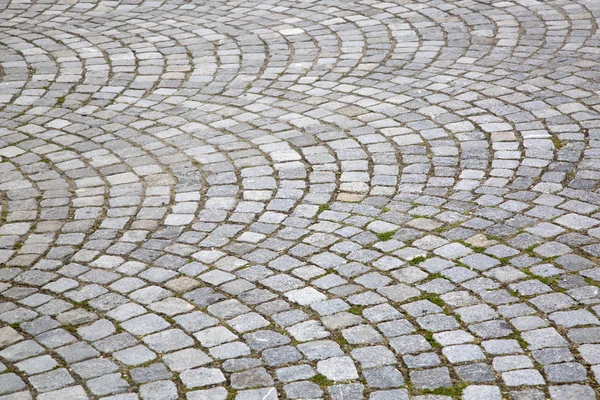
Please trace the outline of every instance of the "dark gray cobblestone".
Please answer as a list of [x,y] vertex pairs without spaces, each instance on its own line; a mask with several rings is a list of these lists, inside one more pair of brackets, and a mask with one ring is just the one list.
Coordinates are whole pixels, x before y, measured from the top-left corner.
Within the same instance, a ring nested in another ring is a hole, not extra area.
[[591,0],[337,1],[118,1],[32,2],[0,1],[0,400],[150,399],[227,400],[322,399],[358,400],[595,399],[600,397],[600,68],[599,3]]

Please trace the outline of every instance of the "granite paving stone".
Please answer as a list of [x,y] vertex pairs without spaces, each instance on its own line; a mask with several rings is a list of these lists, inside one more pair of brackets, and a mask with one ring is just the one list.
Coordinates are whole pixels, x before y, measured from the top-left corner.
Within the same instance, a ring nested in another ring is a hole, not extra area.
[[600,113],[599,2],[590,0],[522,1],[452,1],[312,0],[308,2],[199,0],[29,1],[0,1],[0,395],[1,399],[220,400],[324,399],[355,400],[596,399],[600,374]]

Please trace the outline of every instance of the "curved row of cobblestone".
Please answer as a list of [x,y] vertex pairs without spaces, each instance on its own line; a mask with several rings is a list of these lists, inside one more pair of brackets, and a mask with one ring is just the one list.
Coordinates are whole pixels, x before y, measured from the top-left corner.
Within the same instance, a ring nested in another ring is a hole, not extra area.
[[72,2],[0,2],[0,399],[162,399],[214,400],[331,399],[597,399],[600,374],[599,266],[600,246],[600,71],[598,22],[600,7],[591,0],[425,1],[202,2],[125,0]]

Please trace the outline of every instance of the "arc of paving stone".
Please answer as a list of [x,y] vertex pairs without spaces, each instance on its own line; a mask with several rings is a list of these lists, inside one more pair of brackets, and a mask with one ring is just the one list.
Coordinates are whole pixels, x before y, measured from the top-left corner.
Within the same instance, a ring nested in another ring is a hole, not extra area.
[[[48,168],[48,163],[43,163],[43,159],[32,152],[28,152],[14,159],[21,164],[20,158],[24,158],[21,168],[26,169],[26,180],[34,183],[38,190],[39,200],[36,199],[38,211],[35,219],[28,218],[31,222],[29,230],[21,239],[13,245],[14,255],[10,260],[5,260],[6,265],[19,266],[30,266],[48,251],[48,258],[60,257],[60,244],[72,244],[69,242],[79,240],[79,238],[66,236],[58,237],[54,235],[64,226],[64,219],[73,213],[73,197],[69,194],[71,187],[68,182],[59,176],[60,168]],[[52,261],[45,265],[42,261],[34,265],[41,269],[52,268]],[[27,204],[27,194],[21,199],[21,203],[18,209]],[[57,195],[66,196],[57,201],[53,200]]]
[[30,70],[23,68],[27,63],[20,54],[9,47],[2,44],[2,59],[1,66],[2,74],[0,77],[3,84],[4,90],[2,97],[2,109],[6,109],[15,93],[20,93],[28,80],[30,75]]
[[[55,77],[44,75],[34,81],[38,80],[38,91],[43,90],[44,93],[34,96],[28,96],[23,102],[27,110],[35,106],[55,106],[65,101],[65,96],[61,97],[50,96],[49,88],[59,89],[61,93],[67,95],[79,87],[89,92],[89,90],[83,88],[89,79],[89,74],[85,73],[85,69],[82,67],[85,63],[86,56],[83,52],[73,51],[77,57],[77,61],[80,65],[82,73],[78,75],[77,74],[65,76],[61,73],[63,70],[67,71],[75,65],[64,67],[70,63],[65,61],[66,56],[60,63],[53,59],[52,60],[56,65],[56,73]],[[46,46],[62,51],[65,56],[64,52],[70,52],[70,50],[59,41],[55,41],[43,31],[37,35],[43,38],[39,43],[42,47],[37,49],[45,55],[49,53],[42,48]],[[61,83],[49,85],[42,87],[42,83],[56,80],[56,76]],[[35,48],[31,50],[35,54],[37,53]],[[73,37],[66,37],[67,42]],[[72,103],[71,108],[78,103]],[[16,102],[20,101],[17,98]]]
[[[90,166],[82,163],[74,157],[68,157],[69,152],[59,151],[55,154],[44,150],[56,151],[61,150],[61,146],[51,145],[46,145],[40,140],[43,144],[26,152],[18,147],[20,143],[13,147],[32,157],[40,163],[48,170],[49,174],[41,172],[34,175],[29,175],[29,180],[38,181],[45,186],[41,189],[42,200],[40,210],[47,209],[47,216],[41,215],[41,219],[37,221],[30,227],[40,233],[47,233],[51,234],[60,232],[62,228],[66,226],[66,219],[74,213],[74,204],[84,200],[77,192],[76,186],[64,179],[59,175],[64,173],[66,168],[74,162],[89,170]],[[7,263],[11,265],[30,265],[45,252],[39,254],[33,253],[27,257],[28,246],[26,241],[25,246],[17,250],[15,258]],[[69,229],[61,239],[67,244],[79,244],[83,243],[83,238],[75,238],[79,235],[69,235]],[[56,202],[57,196],[64,196],[66,203],[60,201]],[[48,247],[53,247],[54,239],[49,238]],[[53,250],[59,252],[55,255],[60,259],[60,246]],[[76,243],[70,243],[71,238]],[[73,190],[75,195],[70,195]],[[48,206],[42,204],[48,202]],[[101,182],[101,178],[96,178]],[[83,214],[78,217],[83,218]],[[42,182],[46,179],[47,183]]]
[[[112,59],[116,62],[119,62],[119,64],[123,64],[120,58],[114,58],[118,56],[118,54],[107,54],[103,51],[99,50],[100,53],[104,54],[105,58]],[[111,39],[119,41],[120,40],[116,37],[112,37],[111,34],[115,32],[112,29],[111,31],[105,32]],[[87,32],[87,28],[79,28],[75,30],[74,31],[74,32],[81,33]],[[117,74],[113,74],[113,79],[115,79],[120,82],[118,79]],[[56,25],[54,24],[46,23],[48,24],[47,25],[52,26]],[[166,74],[167,76],[173,73],[167,72]],[[114,95],[111,101],[115,101]],[[128,47],[123,45],[123,48],[125,49]],[[134,51],[129,53],[135,55]],[[82,82],[82,84],[84,83],[86,82]],[[159,54],[158,52],[155,53]],[[134,60],[135,62],[135,57]]]
[[[50,144],[38,138],[26,141],[27,136],[32,136],[31,132],[40,132],[38,125],[27,125],[22,130],[21,137],[17,137],[17,143],[12,147],[7,148],[3,151],[14,152],[13,156],[24,154],[24,162],[29,163],[38,161],[37,165],[42,165],[49,173],[44,173],[33,167],[29,168],[28,178],[44,185],[43,190],[45,201],[52,208],[48,208],[46,216],[41,216],[42,221],[35,226],[31,226],[42,233],[59,232],[65,224],[64,219],[61,223],[60,218],[66,218],[73,213],[73,202],[77,202],[82,200],[77,193],[74,199],[69,192],[75,189],[75,186],[68,183],[58,175],[66,172],[69,176],[68,170],[79,167],[90,168],[79,161],[74,161],[75,155],[71,152],[71,157],[64,151],[53,154],[56,150],[61,150],[61,146]],[[35,253],[30,256],[21,255],[12,260],[9,264],[20,265],[31,265],[36,258]],[[69,235],[68,231],[58,239],[64,241],[64,244],[77,244],[82,242],[71,243],[70,240],[76,240],[75,235]],[[66,203],[58,202],[54,198],[62,194],[66,199]],[[18,250],[18,255],[30,247],[25,242],[25,247]],[[61,259],[59,247],[51,251],[57,252],[58,259]],[[59,212],[53,219],[52,216],[55,211]],[[19,148],[19,146],[25,147],[29,152]],[[62,187],[66,190],[60,191],[61,187],[60,182],[63,182]],[[48,239],[51,245],[55,239]],[[43,211],[47,206],[38,207]],[[45,221],[59,218],[57,221]],[[48,164],[41,164],[45,160]],[[78,218],[85,217],[81,214]],[[67,206],[61,208],[55,206]],[[48,165],[52,166],[48,170]],[[46,183],[42,182],[47,179]],[[104,193],[103,189],[100,194]]]
[[[538,52],[543,52],[543,48],[541,50],[540,48]],[[569,25],[571,25],[570,22]],[[568,41],[568,38],[567,39]]]
[[[16,245],[21,242],[21,238],[26,236],[32,226],[32,222],[38,220],[40,205],[35,199],[41,192],[37,184],[26,178],[18,167],[18,164],[7,161],[2,163],[4,178],[0,187],[3,193],[4,202],[3,207],[3,239],[2,262],[5,263],[14,255]],[[19,181],[17,185],[10,183],[11,178],[17,177]],[[17,270],[10,270],[9,274],[18,274]],[[33,216],[29,215],[29,210],[33,210]],[[33,203],[28,208],[27,206],[33,199]],[[19,211],[25,213],[19,217]],[[9,275],[4,278],[9,280]],[[11,149],[6,149],[9,153]]]
[[[512,158],[519,158],[517,157],[516,156],[516,155]],[[502,140],[507,140],[505,139],[499,138]],[[507,124],[506,126],[508,126]],[[515,149],[516,151],[516,148]]]
[[[61,288],[60,287],[60,284],[56,286],[57,289]],[[52,284],[52,283],[48,285],[46,286],[48,286]],[[98,304],[101,305],[101,303]]]
[[[432,64],[443,63],[450,66],[452,61],[460,60],[471,52],[470,48],[473,47],[473,43],[469,43],[469,47],[464,47],[462,52],[452,54],[450,61],[447,56],[442,59],[438,59]],[[467,140],[469,131],[468,127],[461,125],[460,118],[459,116],[459,122],[449,124],[447,129],[449,128],[451,132],[455,134],[459,137],[463,136]],[[461,29],[463,29],[465,33],[464,38],[466,39],[470,38],[470,34],[475,34],[476,29],[471,27],[471,24],[467,24],[465,20],[464,23],[459,25]],[[445,32],[444,37],[446,38],[451,36],[452,32],[457,29],[450,26],[446,29],[446,26],[443,22],[441,25]],[[433,178],[440,181],[438,183],[443,185],[449,183],[450,177]],[[457,12],[459,20],[464,19],[473,14],[465,15]],[[432,104],[432,113],[437,108],[438,112],[442,111],[437,104]],[[440,10],[441,16],[434,15],[431,17],[438,17],[445,16],[447,19],[447,14],[443,11]],[[463,185],[472,185],[475,183],[473,182],[462,181]],[[476,169],[480,169],[481,165],[474,160]],[[432,22],[435,21],[428,16],[424,16]],[[459,68],[460,64],[455,64],[454,68]],[[446,41],[444,48],[448,47],[447,38]],[[477,177],[476,173],[470,176],[473,177]],[[453,9],[448,11],[454,14]],[[460,148],[461,146],[461,141],[458,141]],[[451,113],[453,110],[445,110]],[[485,177],[481,177],[482,181]],[[460,150],[456,149],[455,152]],[[459,164],[453,163],[457,165]]]
[[[291,61],[288,61],[288,66],[292,61],[293,63],[293,60],[289,60]],[[287,36],[290,37],[292,36]],[[313,63],[314,63],[314,62],[313,61]]]
[[2,78],[3,86],[7,87],[3,97],[2,108],[6,110],[13,96],[19,96],[15,98],[14,105],[10,105],[11,110],[19,110],[26,107],[32,100],[33,96],[22,96],[26,84],[32,75],[30,69],[26,68],[29,64],[26,59],[16,51],[3,44],[3,61],[3,69],[5,73]]
[[[539,21],[543,21],[546,31],[543,38],[551,37],[547,33],[557,29],[551,22],[558,20],[567,24],[568,33],[564,36],[563,42],[569,42],[573,37],[572,28],[575,26],[570,12],[572,8],[582,6],[572,2],[567,2],[567,6],[554,1],[547,4],[538,2],[535,8],[529,10],[522,7],[519,8],[519,15],[515,15],[515,19],[527,19],[523,18],[523,14],[529,14]],[[550,54],[564,50],[568,45],[564,44],[557,49],[556,41],[544,40],[541,46],[533,50],[530,45],[519,46],[521,53],[530,53],[528,57],[535,58],[539,55]],[[531,34],[526,31],[522,38],[525,40],[530,36],[532,40],[537,40],[536,34]],[[511,14],[516,7],[507,7],[506,11]],[[593,27],[589,32],[590,36],[594,34],[597,27]]]

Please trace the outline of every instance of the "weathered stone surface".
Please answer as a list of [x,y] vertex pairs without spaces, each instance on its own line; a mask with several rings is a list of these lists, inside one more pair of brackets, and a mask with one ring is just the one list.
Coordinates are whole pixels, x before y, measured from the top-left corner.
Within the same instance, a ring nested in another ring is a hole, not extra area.
[[86,2],[46,0],[42,2],[0,1],[0,396],[10,399],[113,399],[261,400],[314,398],[387,400],[432,399],[446,390],[464,399],[594,399],[600,372],[600,120],[598,38],[599,1],[380,1],[238,2],[173,0]]

